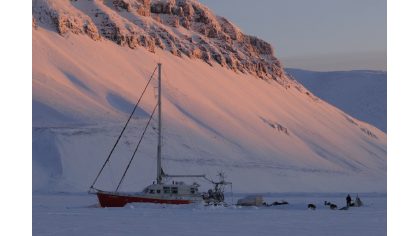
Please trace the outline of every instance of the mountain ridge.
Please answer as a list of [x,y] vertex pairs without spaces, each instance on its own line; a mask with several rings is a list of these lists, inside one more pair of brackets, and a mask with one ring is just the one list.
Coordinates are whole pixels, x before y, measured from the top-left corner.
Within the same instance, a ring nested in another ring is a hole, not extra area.
[[96,41],[106,38],[120,45],[134,49],[138,47],[144,47],[151,52],[158,48],[168,51],[177,56],[201,59],[210,65],[217,64],[241,73],[249,73],[263,79],[272,79],[286,85],[290,82],[284,74],[283,68],[280,62],[274,55],[272,45],[254,36],[244,34],[234,25],[224,17],[217,16],[210,10],[202,4],[194,0],[132,0],[104,1],[100,0],[86,1],[68,1],[38,0],[33,2],[33,14],[32,23],[34,28],[41,26],[50,26],[62,36],[70,34],[84,34]]
[[385,71],[365,70],[335,71],[328,71],[322,72],[305,70],[293,68],[285,68],[286,72],[312,92],[317,96],[326,101],[338,107],[347,113],[357,118],[375,126],[385,132],[387,131],[387,74]]

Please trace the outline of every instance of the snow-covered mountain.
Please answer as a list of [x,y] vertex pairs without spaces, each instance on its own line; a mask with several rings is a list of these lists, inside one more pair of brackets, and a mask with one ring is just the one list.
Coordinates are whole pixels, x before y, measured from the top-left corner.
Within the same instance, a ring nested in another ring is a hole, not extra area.
[[[88,188],[115,141],[130,111],[159,61],[163,64],[164,170],[169,173],[204,173],[213,177],[222,169],[234,184],[234,190],[240,192],[335,191],[386,191],[386,134],[373,126],[358,120],[313,95],[300,84],[287,76],[269,44],[255,37],[244,34],[225,18],[216,16],[207,8],[194,0],[161,1],[137,0],[105,1],[33,0],[33,190],[83,191]],[[154,89],[147,91],[133,122],[100,181],[100,187],[109,189],[114,187],[129,159],[148,117],[156,103]],[[127,190],[138,190],[152,181],[155,175],[156,132],[149,130],[123,186]]]
[[373,125],[385,132],[387,131],[387,73],[382,71],[357,70],[351,71],[342,71],[320,72],[303,70],[299,69],[287,68],[286,71],[317,96],[358,119]]
[[144,47],[150,52],[154,52],[159,48],[165,50],[179,57],[199,58],[210,65],[217,64],[242,73],[250,73],[262,78],[269,78],[280,81],[284,71],[278,60],[273,54],[273,50],[270,44],[253,36],[245,35],[235,26],[223,17],[216,16],[207,8],[195,0],[176,0],[154,1],[148,0],[62,1],[38,0],[33,3],[33,26],[38,24],[49,25],[61,35],[70,33],[86,35],[95,41],[106,39],[113,41],[119,45],[131,48]]

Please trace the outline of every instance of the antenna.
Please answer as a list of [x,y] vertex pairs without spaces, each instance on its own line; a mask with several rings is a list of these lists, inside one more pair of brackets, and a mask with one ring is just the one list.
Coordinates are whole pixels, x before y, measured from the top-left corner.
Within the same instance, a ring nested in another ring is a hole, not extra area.
[[158,138],[157,157],[157,184],[161,184],[162,180],[162,170],[161,163],[162,135],[161,130],[162,132],[162,125],[161,100],[161,68],[162,64],[158,62]]

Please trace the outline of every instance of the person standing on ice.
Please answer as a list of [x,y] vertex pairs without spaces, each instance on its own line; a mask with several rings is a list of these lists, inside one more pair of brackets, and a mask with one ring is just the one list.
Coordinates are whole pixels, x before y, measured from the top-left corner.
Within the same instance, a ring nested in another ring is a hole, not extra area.
[[363,204],[361,200],[357,194],[357,196],[355,202],[355,204],[354,205],[358,207],[363,206]]
[[349,193],[346,198],[347,207],[349,207],[351,204],[351,197]]

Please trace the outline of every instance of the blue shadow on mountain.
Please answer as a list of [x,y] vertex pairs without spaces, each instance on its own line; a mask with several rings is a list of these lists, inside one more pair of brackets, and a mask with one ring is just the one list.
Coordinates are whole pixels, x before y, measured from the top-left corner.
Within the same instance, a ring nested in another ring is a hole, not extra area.
[[93,93],[93,92],[90,87],[89,87],[74,75],[71,73],[64,71],[62,71],[62,72],[71,83],[80,89],[86,90],[87,91],[91,93]]
[[[106,97],[107,100],[110,105],[117,110],[123,113],[130,114],[131,114],[132,111],[135,105],[135,104],[129,101],[123,97],[117,94],[113,93],[108,93]],[[149,117],[149,113],[144,110],[140,107],[137,107],[134,117],[140,118]]]

